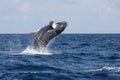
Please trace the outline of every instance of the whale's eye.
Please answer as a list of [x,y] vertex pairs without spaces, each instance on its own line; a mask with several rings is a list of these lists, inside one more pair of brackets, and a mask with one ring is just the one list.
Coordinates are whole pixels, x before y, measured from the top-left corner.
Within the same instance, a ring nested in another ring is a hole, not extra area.
[[57,24],[55,23],[53,23],[52,26],[53,29],[57,27]]

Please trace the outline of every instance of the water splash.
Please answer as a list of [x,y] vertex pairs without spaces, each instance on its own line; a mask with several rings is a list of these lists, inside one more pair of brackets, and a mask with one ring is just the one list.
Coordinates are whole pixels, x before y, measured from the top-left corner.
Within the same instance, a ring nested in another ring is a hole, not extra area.
[[22,54],[33,55],[37,54],[44,55],[52,55],[55,54],[45,49],[40,51],[39,52],[33,49],[33,47],[29,46],[25,49],[25,50],[20,53]]

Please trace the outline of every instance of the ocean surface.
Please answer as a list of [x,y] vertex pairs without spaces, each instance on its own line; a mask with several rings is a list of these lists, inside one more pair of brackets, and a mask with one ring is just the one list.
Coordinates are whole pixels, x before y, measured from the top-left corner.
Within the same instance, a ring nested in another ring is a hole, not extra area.
[[0,34],[0,80],[120,80],[120,34],[63,34],[59,36],[52,40],[44,51],[39,52],[35,52],[31,47],[33,43],[34,36],[33,36],[29,34]]

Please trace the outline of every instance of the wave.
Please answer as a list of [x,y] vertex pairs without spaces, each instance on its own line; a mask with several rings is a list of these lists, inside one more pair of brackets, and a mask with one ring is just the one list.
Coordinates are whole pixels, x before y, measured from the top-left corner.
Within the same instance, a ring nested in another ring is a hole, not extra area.
[[104,67],[96,69],[89,70],[89,72],[104,73],[120,73],[120,67],[114,67],[104,66]]
[[0,51],[0,54],[14,54],[12,55],[16,54],[15,55],[21,52],[19,51]]

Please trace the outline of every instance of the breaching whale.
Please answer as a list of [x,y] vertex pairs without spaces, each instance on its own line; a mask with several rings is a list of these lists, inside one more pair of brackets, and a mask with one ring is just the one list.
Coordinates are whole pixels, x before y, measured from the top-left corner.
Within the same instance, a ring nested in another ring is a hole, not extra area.
[[67,22],[65,21],[55,23],[54,21],[50,21],[49,24],[43,27],[38,31],[37,32],[35,36],[33,45],[33,49],[37,51],[40,51],[46,47],[50,40],[51,40],[55,37],[62,33],[65,29],[67,26]]

